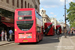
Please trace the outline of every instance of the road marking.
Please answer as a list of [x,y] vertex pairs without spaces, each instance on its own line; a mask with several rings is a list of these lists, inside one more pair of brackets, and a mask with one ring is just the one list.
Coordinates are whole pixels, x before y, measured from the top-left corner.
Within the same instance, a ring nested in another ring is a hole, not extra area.
[[62,39],[63,35],[60,39],[60,41],[58,45],[57,47],[56,45],[57,49],[58,50],[62,50],[62,46],[61,48],[62,44]]

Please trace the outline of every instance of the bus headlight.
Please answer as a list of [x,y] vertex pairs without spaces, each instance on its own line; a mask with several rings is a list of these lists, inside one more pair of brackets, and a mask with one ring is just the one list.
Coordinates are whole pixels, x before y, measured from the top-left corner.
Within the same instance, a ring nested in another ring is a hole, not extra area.
[[18,20],[22,20],[24,18],[22,17],[18,17]]

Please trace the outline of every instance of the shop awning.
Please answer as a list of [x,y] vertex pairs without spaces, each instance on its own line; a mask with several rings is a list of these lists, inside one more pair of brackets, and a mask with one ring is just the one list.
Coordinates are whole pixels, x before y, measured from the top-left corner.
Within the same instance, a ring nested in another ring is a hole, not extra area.
[[1,22],[4,24],[8,27],[14,27],[14,24],[12,23]]

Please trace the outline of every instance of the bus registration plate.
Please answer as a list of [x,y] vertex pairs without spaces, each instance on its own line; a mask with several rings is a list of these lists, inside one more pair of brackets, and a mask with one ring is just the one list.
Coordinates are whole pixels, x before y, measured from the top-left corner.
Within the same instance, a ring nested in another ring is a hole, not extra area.
[[28,40],[23,40],[23,42],[28,42]]

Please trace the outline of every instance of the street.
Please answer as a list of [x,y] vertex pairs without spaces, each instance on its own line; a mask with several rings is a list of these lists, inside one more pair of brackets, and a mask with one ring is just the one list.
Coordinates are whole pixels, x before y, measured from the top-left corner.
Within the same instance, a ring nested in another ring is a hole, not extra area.
[[38,43],[34,44],[34,43],[25,44],[21,44],[15,43],[9,44],[2,46],[0,46],[0,50],[57,50],[57,49],[56,45],[57,47],[59,43],[59,41],[56,35],[54,36],[45,36],[43,39],[43,40]]
[[[0,50],[75,50],[75,0],[46,0],[48,1],[44,0],[0,0]],[[43,35],[52,35],[50,36],[44,36],[43,38]],[[37,43],[29,43],[30,42],[39,42]],[[27,42],[27,43],[23,43],[23,42]],[[53,35],[55,36],[52,36]],[[42,41],[39,41],[40,40]]]

